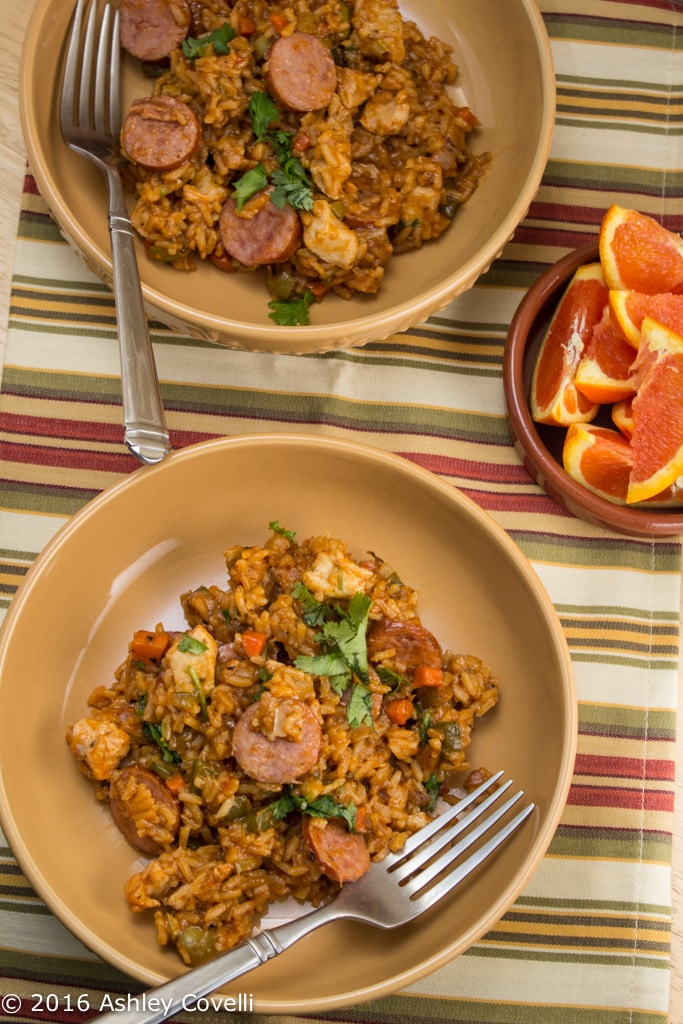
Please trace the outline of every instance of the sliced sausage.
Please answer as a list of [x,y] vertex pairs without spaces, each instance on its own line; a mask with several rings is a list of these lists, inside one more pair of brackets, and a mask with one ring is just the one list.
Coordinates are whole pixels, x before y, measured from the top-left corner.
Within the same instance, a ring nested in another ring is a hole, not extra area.
[[180,811],[179,802],[167,788],[158,776],[146,768],[138,766],[130,766],[123,768],[110,786],[110,802],[113,818],[125,838],[131,846],[145,853],[158,853],[175,839],[180,825]]
[[336,90],[337,82],[336,68],[331,52],[318,37],[303,32],[295,32],[291,35],[278,38],[268,53],[265,71],[269,91],[282,105],[293,111],[304,112],[320,110],[328,105]]
[[339,883],[354,881],[358,879],[368,871],[371,862],[366,843],[360,834],[349,832],[345,824],[338,818],[324,819],[305,816],[302,823],[302,830],[305,841],[317,860],[323,873],[332,880]]
[[121,144],[124,152],[132,162],[153,170],[172,170],[186,162],[197,150],[201,142],[202,133],[198,118],[185,102],[167,94],[134,100],[123,123],[121,134]]
[[261,712],[258,701],[247,709],[237,723],[233,733],[233,756],[244,772],[252,778],[263,783],[274,784],[292,783],[313,768],[317,761],[322,743],[322,730],[313,710],[307,705],[295,698],[282,698],[278,703],[278,713],[283,716],[296,715],[300,726],[300,738],[296,740],[283,736],[270,737],[258,729]]
[[[401,674],[409,673],[422,664],[437,668],[441,667],[442,655],[440,644],[434,635],[422,625],[414,621],[395,621],[387,618],[371,622],[367,634],[367,650],[370,661],[380,660]],[[387,657],[381,657],[386,651]]]
[[254,267],[267,264],[282,262],[292,257],[302,243],[302,224],[296,211],[287,204],[281,209],[269,200],[253,216],[247,217],[238,215],[236,201],[231,196],[224,205],[219,224],[222,242],[227,253],[245,267]]
[[187,0],[121,0],[120,9],[120,43],[135,58],[144,62],[156,62],[168,57],[173,49],[179,46],[188,34],[191,22],[191,10]]

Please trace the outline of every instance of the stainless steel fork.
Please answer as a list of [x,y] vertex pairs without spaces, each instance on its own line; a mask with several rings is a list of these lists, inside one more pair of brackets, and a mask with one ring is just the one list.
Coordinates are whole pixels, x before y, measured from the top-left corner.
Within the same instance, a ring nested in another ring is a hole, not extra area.
[[109,3],[105,4],[98,31],[98,0],[78,0],[73,16],[63,75],[60,109],[60,125],[63,138],[70,148],[94,162],[106,176],[109,198],[108,223],[111,242],[114,292],[117,315],[121,370],[124,437],[131,452],[143,463],[158,463],[171,450],[143,301],[133,241],[133,231],[124,201],[119,168],[123,162],[118,140],[120,128],[120,72],[119,13]]
[[[500,803],[512,784],[511,780],[500,783],[503,772],[498,772],[457,803],[409,838],[401,850],[372,865],[369,871],[358,881],[344,884],[333,901],[293,921],[262,931],[239,946],[147,993],[140,1000],[147,1009],[129,1012],[112,1011],[98,1017],[99,1024],[157,1024],[183,1009],[188,1010],[202,997],[278,955],[308,933],[329,922],[342,919],[352,919],[387,929],[405,924],[432,907],[448,894],[491,855],[522,823],[534,809],[533,803],[527,803],[513,815],[513,809],[524,794],[520,790]],[[482,838],[501,822],[487,839]],[[472,846],[473,852],[463,857]]]

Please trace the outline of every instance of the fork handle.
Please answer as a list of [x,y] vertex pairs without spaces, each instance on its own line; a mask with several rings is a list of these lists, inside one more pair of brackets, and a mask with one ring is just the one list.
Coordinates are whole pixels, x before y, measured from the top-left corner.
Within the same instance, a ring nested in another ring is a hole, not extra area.
[[171,449],[160,393],[158,379],[142,296],[139,273],[134,246],[133,228],[125,205],[119,172],[115,166],[107,165],[106,170],[109,194],[109,228],[113,265],[113,285],[119,332],[124,438],[129,449],[141,462],[151,464],[160,462]]
[[[182,1010],[191,1009],[199,999],[210,994],[223,985],[241,976],[283,952],[304,936],[327,922],[345,916],[330,902],[297,919],[261,932],[241,944],[198,967],[138,996],[128,996],[128,1005],[139,1003],[142,1008],[128,1011],[112,1010],[97,1017],[98,1024],[158,1024]],[[219,997],[215,1006],[219,1008]]]

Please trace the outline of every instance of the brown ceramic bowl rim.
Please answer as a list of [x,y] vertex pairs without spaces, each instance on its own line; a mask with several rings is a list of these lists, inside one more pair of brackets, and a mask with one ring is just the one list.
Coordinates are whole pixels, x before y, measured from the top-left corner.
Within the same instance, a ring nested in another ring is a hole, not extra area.
[[618,505],[593,493],[571,478],[561,465],[551,454],[541,438],[531,415],[524,379],[525,351],[529,335],[547,303],[569,280],[578,267],[585,263],[596,262],[599,258],[598,238],[567,254],[542,274],[525,294],[512,319],[505,347],[503,361],[503,385],[509,423],[516,445],[521,451],[525,464],[538,483],[560,504],[573,514],[595,524],[621,533],[640,536],[672,536],[683,532],[683,510],[649,510]]

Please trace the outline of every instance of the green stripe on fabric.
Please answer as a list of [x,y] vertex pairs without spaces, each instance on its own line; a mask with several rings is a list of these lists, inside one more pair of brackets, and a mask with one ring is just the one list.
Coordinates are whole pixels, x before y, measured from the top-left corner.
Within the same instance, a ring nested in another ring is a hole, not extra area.
[[589,566],[593,568],[631,569],[645,573],[649,572],[678,573],[681,568],[681,554],[678,542],[662,540],[653,542],[648,539],[631,538],[623,540],[606,533],[599,537],[551,536],[523,531],[512,527],[509,532],[530,560],[550,564],[560,563],[572,566]]
[[567,857],[614,858],[638,863],[644,861],[655,863],[666,863],[670,861],[672,844],[669,836],[624,828],[611,830],[594,825],[580,827],[560,824],[551,842],[548,852],[553,855]]
[[651,739],[674,741],[676,736],[676,712],[654,708],[641,709],[622,706],[594,704],[579,701],[578,716],[580,731],[587,734],[593,731],[606,736],[611,735],[637,739],[647,737]]
[[[539,1004],[498,1002],[430,997],[426,999],[413,993],[376,1000],[366,1005],[307,1017],[308,1021],[332,1021],[356,1024],[435,1024],[546,1024],[641,1024],[662,1024],[667,1015],[637,1011],[625,1011],[619,1008],[603,1010],[595,1007],[565,1006],[540,1002],[547,993],[538,992]],[[465,955],[496,955],[477,947]],[[284,1017],[277,1024],[285,1024],[294,1019]]]
[[3,481],[2,502],[4,509],[35,513],[44,513],[66,517],[74,514],[99,493],[98,489],[58,487],[50,487],[46,485],[7,481]]

